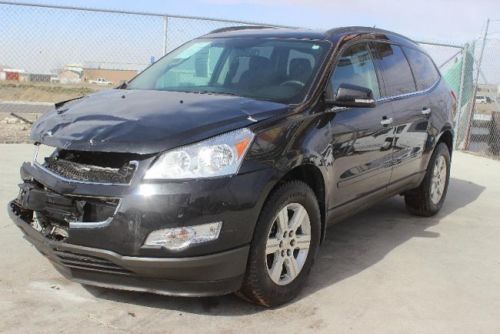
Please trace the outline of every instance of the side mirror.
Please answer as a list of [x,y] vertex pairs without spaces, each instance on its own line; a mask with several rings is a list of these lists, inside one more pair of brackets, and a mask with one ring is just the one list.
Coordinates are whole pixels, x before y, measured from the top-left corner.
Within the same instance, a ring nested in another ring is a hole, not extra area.
[[372,90],[367,88],[351,84],[341,83],[333,99],[328,96],[332,93],[326,95],[326,102],[332,104],[336,106],[349,107],[376,107],[376,102],[373,96]]

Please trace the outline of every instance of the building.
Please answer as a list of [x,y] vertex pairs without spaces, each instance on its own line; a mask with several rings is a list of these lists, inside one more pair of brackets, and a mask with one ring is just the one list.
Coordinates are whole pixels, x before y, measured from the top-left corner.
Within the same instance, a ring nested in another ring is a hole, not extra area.
[[52,79],[58,76],[52,74],[36,73],[28,73],[27,76],[27,80],[31,82],[51,82],[54,80]]
[[16,69],[8,67],[4,67],[0,66],[0,80],[19,81],[21,81],[21,79],[25,71],[21,69]]
[[76,84],[82,82],[83,75],[84,69],[83,71],[83,66],[78,64],[67,64],[58,74],[58,81],[63,84]]

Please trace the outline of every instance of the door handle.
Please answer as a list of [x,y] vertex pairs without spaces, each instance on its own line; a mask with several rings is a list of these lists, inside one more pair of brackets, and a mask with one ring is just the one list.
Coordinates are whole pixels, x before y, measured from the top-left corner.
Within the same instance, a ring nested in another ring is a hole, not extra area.
[[393,123],[393,118],[388,118],[384,117],[381,121],[380,123],[382,124],[380,125],[387,126]]
[[431,108],[425,107],[424,107],[421,112],[422,112],[423,115],[430,115],[431,113]]

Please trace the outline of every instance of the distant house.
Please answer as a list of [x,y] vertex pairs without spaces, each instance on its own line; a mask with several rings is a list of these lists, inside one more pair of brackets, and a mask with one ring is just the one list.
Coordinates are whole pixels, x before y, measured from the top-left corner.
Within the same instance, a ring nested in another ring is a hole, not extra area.
[[82,66],[78,64],[67,64],[58,74],[58,79],[60,83],[67,84],[71,84],[80,83],[82,80],[84,71]]
[[0,70],[0,80],[19,81],[21,81],[21,78],[25,71],[21,69],[17,69],[6,67],[1,67]]

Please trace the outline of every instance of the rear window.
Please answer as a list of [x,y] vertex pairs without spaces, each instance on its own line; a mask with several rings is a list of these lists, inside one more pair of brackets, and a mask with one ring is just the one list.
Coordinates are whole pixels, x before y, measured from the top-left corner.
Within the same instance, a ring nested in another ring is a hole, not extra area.
[[412,68],[415,78],[418,90],[425,90],[433,86],[439,79],[440,75],[433,62],[427,55],[420,51],[415,49],[409,48],[403,48],[405,53]]
[[412,74],[410,66],[401,48],[395,45],[384,43],[374,43],[372,46],[374,50],[374,58],[382,72],[383,79],[385,86],[385,97],[390,97],[415,92],[416,90],[415,82]]

